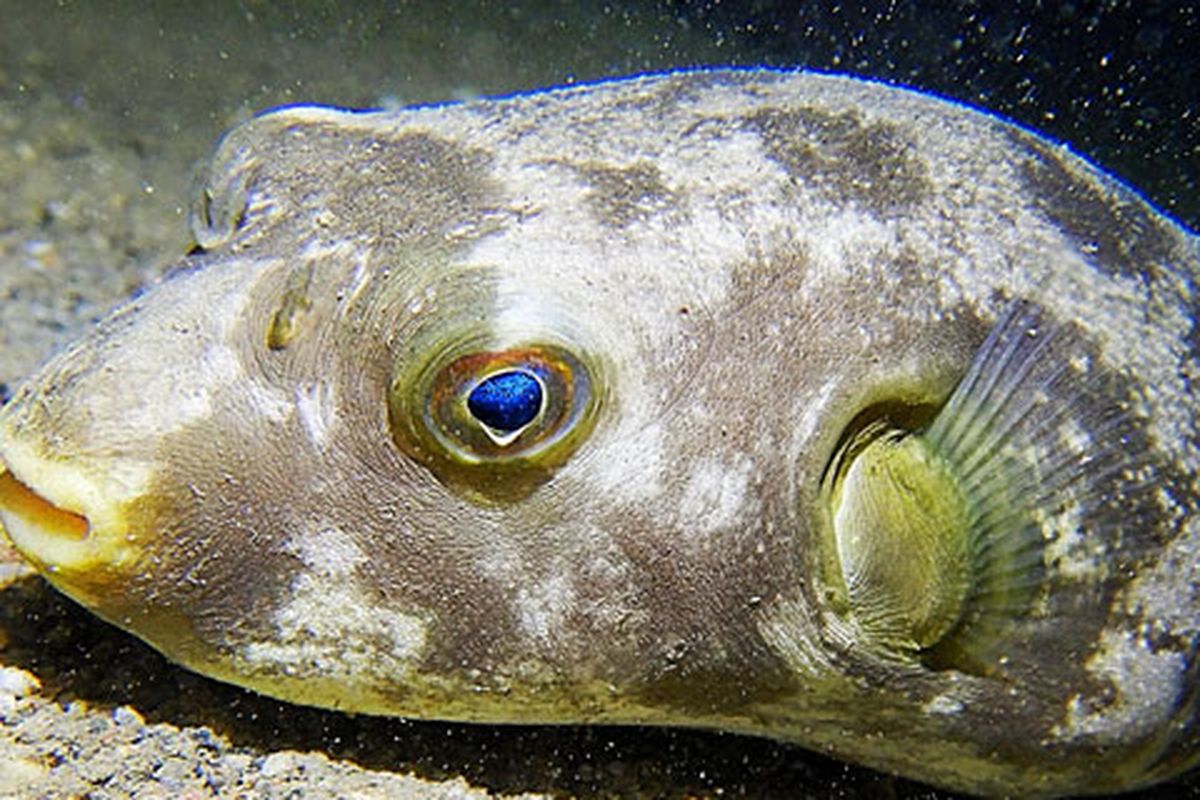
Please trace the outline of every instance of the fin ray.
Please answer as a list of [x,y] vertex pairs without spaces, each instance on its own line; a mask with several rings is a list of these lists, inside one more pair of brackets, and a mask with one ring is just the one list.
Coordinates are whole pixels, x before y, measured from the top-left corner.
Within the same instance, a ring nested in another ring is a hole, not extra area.
[[[1010,645],[1009,633],[1033,612],[1050,585],[1065,581],[1047,554],[1051,517],[1104,503],[1108,488],[1120,480],[1126,494],[1144,489],[1127,478],[1146,458],[1144,447],[1128,446],[1136,423],[1127,409],[1107,396],[1090,344],[1071,328],[1056,322],[1044,309],[1029,301],[1017,300],[1001,314],[956,390],[923,434],[936,452],[952,466],[970,507],[969,547],[973,576],[960,623],[932,651],[933,659],[975,670],[991,670]],[[1122,538],[1112,522],[1099,519],[1080,531],[1095,548]]]
[[1134,384],[1103,362],[1097,343],[1073,325],[1062,324],[1036,303],[1018,299],[1001,313],[958,385],[924,430],[903,427],[883,416],[848,436],[826,470],[835,545],[850,608],[866,641],[882,654],[908,652],[931,666],[987,675],[1048,645],[1045,620],[1064,615],[1107,614],[1106,592],[1116,591],[1111,577],[1145,552],[1139,543],[1155,534],[1135,528],[1154,513],[1151,453],[1146,421],[1130,411],[1141,406]]

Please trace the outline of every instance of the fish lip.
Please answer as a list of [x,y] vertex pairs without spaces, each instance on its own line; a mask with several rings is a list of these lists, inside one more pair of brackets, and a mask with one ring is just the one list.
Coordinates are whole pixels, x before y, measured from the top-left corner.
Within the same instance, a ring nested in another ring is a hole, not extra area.
[[122,504],[111,497],[104,481],[95,479],[93,470],[44,455],[36,449],[5,435],[0,430],[0,529],[26,559],[47,574],[85,573],[98,567],[112,568],[124,563],[131,556]]
[[90,524],[85,516],[59,507],[22,482],[9,471],[0,469],[0,519],[19,520],[22,525],[33,525],[51,535],[74,541],[81,541],[87,538],[90,532]]
[[54,572],[63,566],[77,563],[85,557],[92,526],[85,516],[57,505],[24,482],[0,463],[0,528],[24,557],[45,571]]

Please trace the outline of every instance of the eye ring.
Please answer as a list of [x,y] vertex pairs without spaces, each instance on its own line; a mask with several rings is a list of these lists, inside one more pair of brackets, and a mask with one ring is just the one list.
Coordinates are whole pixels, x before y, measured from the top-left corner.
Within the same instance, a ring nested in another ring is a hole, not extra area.
[[585,359],[560,346],[551,344],[524,344],[501,350],[482,349],[438,353],[418,369],[397,374],[389,389],[389,409],[393,438],[403,452],[429,467],[442,482],[469,489],[472,494],[504,499],[523,496],[546,480],[567,460],[594,427],[598,402],[596,374]]

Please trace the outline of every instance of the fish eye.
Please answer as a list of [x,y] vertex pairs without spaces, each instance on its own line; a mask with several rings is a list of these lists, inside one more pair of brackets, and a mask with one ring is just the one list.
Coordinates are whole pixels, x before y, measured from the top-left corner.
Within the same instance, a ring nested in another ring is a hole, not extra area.
[[595,375],[582,358],[558,345],[531,344],[514,348],[437,354],[417,370],[401,371],[394,377],[389,392],[390,421],[394,440],[403,452],[429,467],[442,482],[467,491],[469,495],[499,500],[520,498],[545,481],[565,462],[592,429],[597,403]]
[[545,397],[540,380],[532,373],[519,369],[510,369],[495,373],[483,379],[472,389],[467,397],[467,408],[471,414],[498,444],[516,437],[529,425],[534,422],[543,409]]

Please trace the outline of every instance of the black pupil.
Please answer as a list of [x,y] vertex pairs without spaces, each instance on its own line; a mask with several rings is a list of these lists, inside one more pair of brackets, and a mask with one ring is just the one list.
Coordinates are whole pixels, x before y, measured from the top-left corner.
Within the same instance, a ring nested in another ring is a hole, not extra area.
[[540,383],[531,375],[523,371],[513,370],[495,374],[480,382],[471,392],[467,401],[469,411],[479,422],[497,431],[512,432],[525,427],[538,415],[542,405],[542,389]]

